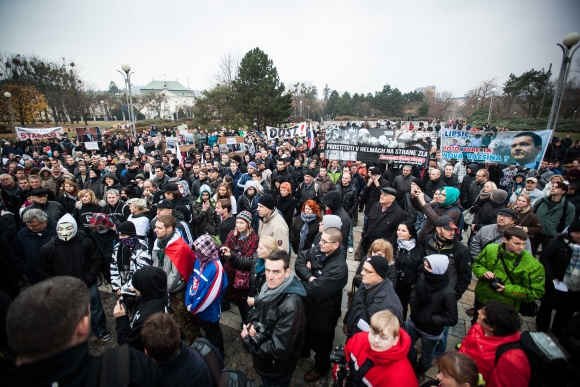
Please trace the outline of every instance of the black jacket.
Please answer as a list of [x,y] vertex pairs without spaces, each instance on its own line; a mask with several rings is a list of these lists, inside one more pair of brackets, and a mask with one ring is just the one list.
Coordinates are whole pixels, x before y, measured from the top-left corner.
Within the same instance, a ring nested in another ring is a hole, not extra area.
[[131,214],[129,206],[124,202],[122,200],[118,200],[116,204],[112,206],[108,203],[102,208],[102,212],[109,216],[109,217],[117,227],[118,226],[125,221],[126,221]]
[[79,209],[78,203],[77,201],[77,205],[74,210],[73,215],[77,223],[79,230],[83,231],[88,234],[91,232],[89,228],[90,219],[94,213],[102,212],[102,207],[98,204],[92,204],[90,203],[86,204],[82,204]]
[[248,319],[252,322],[259,321],[266,326],[271,338],[264,340],[258,347],[250,344],[248,334],[243,340],[243,346],[253,357],[254,367],[259,375],[270,380],[285,376],[296,369],[302,347],[306,330],[306,317],[302,298],[305,294],[304,289],[296,277],[279,297],[268,303],[258,303],[249,313]]
[[[57,197],[56,200],[59,203],[63,206],[66,212],[72,215],[74,211],[75,207],[75,205],[78,199],[75,198],[68,195],[62,194]],[[58,218],[54,220],[58,221]]]
[[377,201],[373,206],[369,212],[366,226],[363,231],[362,235],[364,239],[364,244],[365,250],[369,248],[371,243],[376,239],[383,238],[387,240],[394,245],[396,241],[396,231],[399,224],[407,219],[405,213],[394,201],[383,213],[381,204]]
[[93,240],[81,231],[78,231],[76,236],[69,241],[65,242],[56,237],[40,249],[37,267],[38,274],[41,279],[45,279],[54,276],[70,276],[78,278],[82,280],[89,286],[96,282],[96,278],[103,264],[102,257]]
[[[304,222],[300,216],[296,216],[293,223],[289,229],[289,233],[290,241],[292,246],[292,250],[297,254],[299,250],[300,239],[300,235]],[[314,238],[319,231],[319,225],[322,219],[318,218],[311,221],[308,225],[308,233],[304,243],[303,250],[307,250],[312,247]]]
[[[54,385],[73,387],[100,387],[101,357],[89,354],[88,340],[85,342],[66,349],[48,357],[32,363],[28,363],[14,369],[2,378],[4,384],[15,387],[38,387]],[[147,387],[168,386],[167,382],[159,369],[147,355],[130,348],[129,383],[130,387]]]
[[474,217],[473,222],[476,231],[482,227],[486,225],[495,224],[497,221],[497,215],[501,209],[505,209],[504,203],[499,204],[494,202],[488,202],[478,211]]
[[462,207],[467,209],[473,205],[473,201],[471,201],[470,192],[471,183],[475,180],[475,175],[479,168],[476,164],[469,164],[469,168],[472,170],[472,174],[466,173],[461,184],[460,193],[460,199]]
[[426,196],[432,197],[434,196],[434,192],[441,188],[445,187],[445,183],[443,180],[443,176],[441,176],[441,177],[435,180],[430,179],[426,182],[424,191]]
[[350,231],[350,224],[351,218],[346,211],[342,206],[342,200],[340,194],[336,191],[330,191],[323,197],[322,201],[325,206],[331,210],[333,215],[339,216],[342,222],[341,230],[343,237],[342,243],[346,249],[348,242],[348,238]]
[[[319,331],[333,331],[341,314],[341,306],[343,289],[348,281],[348,268],[346,262],[346,251],[342,245],[328,256],[320,251],[320,246],[314,246],[310,250],[299,253],[295,263],[295,272],[300,279],[308,296],[304,299],[308,326]],[[306,266],[306,262],[311,262],[311,270]],[[317,277],[312,282],[308,281],[311,276]]]
[[[294,212],[295,207],[296,209],[296,202],[293,196],[290,193],[286,196],[278,195],[276,199],[276,209],[280,210],[287,225],[291,227],[292,223],[292,219]],[[240,212],[240,210],[237,211]]]
[[423,332],[433,335],[437,335],[441,333],[445,326],[454,326],[458,321],[457,299],[453,290],[450,285],[441,290],[431,293],[431,303],[421,305],[417,293],[417,289],[425,285],[424,282],[425,280],[423,272],[419,276],[415,287],[411,293],[410,300],[411,311],[410,318],[415,326],[417,328]]
[[423,262],[425,255],[424,247],[417,243],[413,249],[409,251],[405,249],[398,248],[396,244],[394,246],[394,255],[397,274],[397,281],[404,285],[411,286],[416,282],[419,274],[419,268]]
[[370,325],[370,318],[377,312],[385,310],[390,310],[398,319],[401,324],[403,321],[403,308],[399,299],[395,292],[393,284],[387,279],[385,279],[375,287],[369,290],[363,285],[356,291],[351,308],[347,312],[343,321],[347,326],[348,338],[361,331],[357,326],[358,323],[361,319]]
[[303,182],[297,187],[295,196],[296,198],[296,209],[298,213],[301,212],[302,206],[306,200],[312,200],[316,202],[316,203],[320,205],[322,196],[321,187],[314,181],[308,188],[305,182]]
[[339,194],[342,198],[342,206],[350,217],[352,217],[355,211],[358,207],[358,191],[352,181],[347,187],[343,186],[341,182],[335,186],[335,189]]
[[21,214],[21,218],[28,211],[32,209],[39,209],[45,212],[51,220],[58,222],[59,219],[66,214],[65,208],[58,202],[54,201],[47,201],[45,205],[42,205],[35,203],[27,207],[23,210]]
[[0,210],[0,234],[5,238],[8,243],[12,243],[18,231],[16,223],[16,219],[13,213],[4,210]]
[[231,216],[226,219],[226,220],[221,222],[219,226],[219,231],[220,241],[222,245],[224,245],[226,240],[229,233],[229,232],[234,230],[236,226],[236,216],[231,215]]
[[[202,356],[197,351],[192,349],[182,340],[178,354],[167,361],[157,364],[170,386],[192,387],[213,386],[214,384],[209,367]],[[219,351],[208,341],[204,339],[197,339],[202,341],[211,348],[213,352],[218,357],[219,369],[223,369],[224,367]]]
[[102,199],[101,192],[101,190],[102,180],[100,176],[96,176],[95,178],[88,178],[86,179],[84,184],[83,185],[83,189],[89,189],[93,191],[98,199]]
[[249,258],[238,256],[232,249],[230,257],[226,257],[229,264],[234,268],[239,271],[250,271],[248,297],[254,297],[261,292],[261,289],[266,280],[265,277],[265,271],[259,274],[258,275],[256,271],[259,258],[256,252],[251,258]]

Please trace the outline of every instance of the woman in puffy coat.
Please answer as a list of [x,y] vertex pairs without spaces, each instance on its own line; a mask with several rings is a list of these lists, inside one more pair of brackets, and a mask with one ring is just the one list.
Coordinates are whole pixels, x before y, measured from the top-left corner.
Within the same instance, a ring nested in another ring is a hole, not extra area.
[[417,243],[417,234],[412,222],[403,222],[398,226],[397,233],[397,246],[394,247],[394,257],[397,274],[397,278],[395,291],[401,302],[403,309],[403,320],[406,321],[410,297],[413,286],[417,280],[419,275],[419,269],[423,261],[425,253],[423,246]]

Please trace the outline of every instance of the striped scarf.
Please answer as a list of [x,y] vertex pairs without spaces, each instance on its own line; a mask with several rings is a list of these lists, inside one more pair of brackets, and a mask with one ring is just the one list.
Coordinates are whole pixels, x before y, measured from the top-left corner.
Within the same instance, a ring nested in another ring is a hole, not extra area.
[[567,268],[564,277],[563,282],[565,282],[569,290],[575,292],[580,291],[580,244],[571,243],[570,246],[572,249],[572,253],[570,263]]

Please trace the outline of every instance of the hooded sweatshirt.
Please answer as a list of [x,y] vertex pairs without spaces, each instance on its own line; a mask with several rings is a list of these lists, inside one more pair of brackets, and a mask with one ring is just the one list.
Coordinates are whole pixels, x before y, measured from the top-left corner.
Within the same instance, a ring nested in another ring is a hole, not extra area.
[[353,336],[347,343],[344,349],[351,373],[353,375],[352,370],[358,370],[365,362],[368,358],[375,364],[370,369],[358,383],[353,380],[353,386],[368,386],[379,387],[383,386],[414,387],[418,385],[413,369],[407,357],[411,344],[411,340],[408,334],[401,328],[399,330],[399,339],[395,345],[388,350],[380,352],[373,350],[369,342],[368,337],[370,333],[365,332],[361,332]]
[[341,219],[342,223],[341,231],[343,236],[343,244],[346,249],[348,242],[348,237],[350,230],[350,217],[347,213],[342,206],[342,199],[340,195],[337,191],[331,191],[324,196],[322,200],[327,209],[327,214],[329,209],[332,214],[337,216]]
[[137,350],[144,351],[140,333],[142,326],[149,316],[159,312],[166,313],[168,312],[169,297],[167,291],[167,276],[163,269],[151,266],[146,266],[134,272],[132,279],[133,287],[141,293],[139,301],[133,312],[133,318],[130,323],[127,315],[116,318],[117,341],[119,345],[128,344]]

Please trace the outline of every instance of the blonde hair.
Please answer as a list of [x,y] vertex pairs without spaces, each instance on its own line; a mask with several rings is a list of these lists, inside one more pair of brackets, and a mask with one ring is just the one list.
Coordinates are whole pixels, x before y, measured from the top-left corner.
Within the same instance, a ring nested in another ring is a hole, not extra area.
[[371,245],[367,253],[368,256],[371,256],[373,252],[378,251],[383,252],[387,260],[390,265],[394,265],[395,264],[393,251],[393,247],[390,242],[384,239],[376,239]]
[[126,203],[130,205],[132,205],[131,204],[136,207],[142,212],[148,210],[147,206],[147,202],[145,199],[135,198],[131,198],[133,199],[129,199]]
[[82,204],[82,198],[87,194],[89,194],[91,198],[91,204],[97,204],[98,202],[98,201],[95,194],[92,190],[88,189],[84,189],[84,190],[79,191],[77,196],[79,200]]
[[261,244],[267,249],[271,251],[275,251],[278,250],[278,244],[276,240],[272,237],[268,236],[261,236],[259,240],[259,244]]
[[400,326],[398,318],[394,314],[388,310],[384,310],[373,314],[370,320],[370,326],[374,333],[381,335],[385,330],[386,331],[391,334],[394,338],[398,338],[400,333]]

